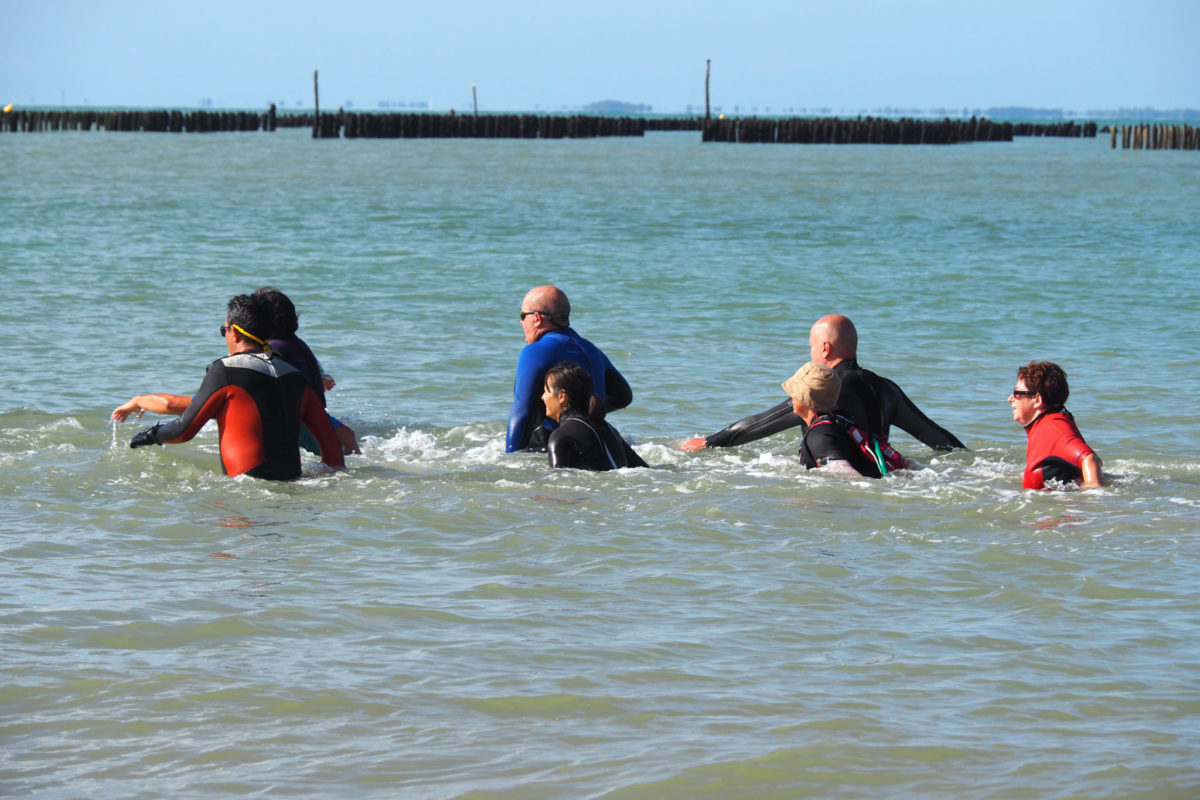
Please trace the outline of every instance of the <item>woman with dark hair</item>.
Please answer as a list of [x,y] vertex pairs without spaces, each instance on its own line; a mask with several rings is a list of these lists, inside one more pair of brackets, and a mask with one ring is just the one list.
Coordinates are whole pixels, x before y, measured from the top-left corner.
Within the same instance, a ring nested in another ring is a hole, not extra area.
[[547,371],[542,398],[548,417],[559,424],[550,434],[547,447],[551,468],[576,468],[601,471],[627,467],[648,467],[645,461],[626,443],[617,430],[604,420],[606,410],[602,401],[593,394],[593,382],[589,373],[579,365],[569,362],[561,362]]
[[1009,398],[1014,420],[1025,428],[1028,439],[1026,465],[1023,480],[1023,489],[1044,489],[1048,480],[1079,484],[1084,488],[1099,488],[1102,483],[1100,459],[1082,437],[1072,415],[1064,408],[1069,392],[1066,373],[1054,362],[1032,362],[1018,369],[1016,384]]
[[[288,296],[273,286],[264,286],[255,291],[254,295],[265,299],[274,312],[274,322],[269,342],[270,348],[302,374],[321,402],[322,407],[326,406],[325,392],[336,385],[332,378],[324,374],[319,361],[304,341],[297,336],[298,316],[294,305]],[[354,431],[330,415],[329,417],[344,453],[361,453]],[[300,442],[305,449],[312,450],[313,439],[303,430]]]

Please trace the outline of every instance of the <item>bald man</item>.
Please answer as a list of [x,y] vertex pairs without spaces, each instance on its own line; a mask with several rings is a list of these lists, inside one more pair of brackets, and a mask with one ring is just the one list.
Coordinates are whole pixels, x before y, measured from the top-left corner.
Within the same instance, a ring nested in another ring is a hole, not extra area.
[[[947,450],[966,447],[957,437],[925,416],[894,382],[860,367],[857,362],[858,332],[849,318],[835,314],[820,318],[810,329],[810,354],[812,361],[830,367],[842,381],[837,403],[838,411],[885,443],[889,440],[890,427],[894,424],[935,450]],[[690,451],[713,447],[737,446],[803,424],[802,418],[793,412],[791,401],[787,400],[762,413],[744,418],[709,436],[688,439],[681,448]]]
[[569,324],[570,304],[566,294],[553,285],[542,285],[529,290],[522,303],[520,317],[526,344],[519,357],[514,385],[514,398],[507,429],[506,453],[529,449],[544,451],[549,431],[554,427],[553,421],[546,419],[542,397],[546,373],[550,368],[563,361],[575,363],[587,370],[592,378],[595,395],[604,401],[608,411],[627,407],[632,401],[632,392],[628,383],[600,349],[574,331]]

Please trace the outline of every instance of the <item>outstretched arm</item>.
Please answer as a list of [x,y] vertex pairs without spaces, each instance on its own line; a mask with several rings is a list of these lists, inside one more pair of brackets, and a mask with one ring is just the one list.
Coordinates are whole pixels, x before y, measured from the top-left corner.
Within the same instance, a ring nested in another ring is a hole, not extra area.
[[793,412],[790,398],[761,413],[744,418],[707,437],[690,439],[681,446],[685,450],[698,450],[707,447],[722,447],[735,446],[754,441],[779,432],[802,424],[803,420]]
[[112,419],[121,422],[125,421],[130,414],[135,414],[139,419],[145,411],[166,415],[179,415],[183,413],[191,402],[192,397],[162,393],[135,396],[112,411]]

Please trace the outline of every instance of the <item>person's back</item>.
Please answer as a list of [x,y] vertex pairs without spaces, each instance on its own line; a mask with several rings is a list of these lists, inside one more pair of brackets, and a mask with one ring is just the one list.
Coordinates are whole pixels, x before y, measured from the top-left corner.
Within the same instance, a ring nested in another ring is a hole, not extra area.
[[[299,436],[301,421],[308,420],[316,430],[329,431],[327,420],[324,428],[319,427],[323,413],[316,398],[301,373],[279,357],[269,353],[237,353],[214,361],[209,367],[199,390],[181,417],[156,427],[159,442],[173,444],[191,440],[209,419],[217,419],[222,464],[228,475],[249,474],[253,477],[276,480],[288,480],[300,476]],[[335,438],[322,443],[322,452],[340,451]]]
[[803,436],[800,451],[801,461],[807,469],[815,469],[837,461],[845,462],[862,476],[870,478],[882,478],[877,462],[867,456],[848,430],[848,420],[834,412],[821,414],[807,427]]
[[315,355],[304,341],[296,335],[286,338],[272,338],[269,342],[272,351],[276,353],[285,361],[297,369],[305,379],[307,384],[313,389],[323,407],[327,406],[320,364]]
[[647,467],[646,462],[629,446],[615,429],[604,420],[593,420],[580,413],[567,413],[562,416],[557,427],[550,433],[547,446],[551,466],[555,468],[574,468],[598,471],[632,467]]
[[856,359],[847,359],[832,367],[843,382],[838,401],[839,410],[877,439],[890,442],[890,426],[895,425],[936,451],[965,447],[957,437],[928,418],[907,396],[895,382],[859,366]]

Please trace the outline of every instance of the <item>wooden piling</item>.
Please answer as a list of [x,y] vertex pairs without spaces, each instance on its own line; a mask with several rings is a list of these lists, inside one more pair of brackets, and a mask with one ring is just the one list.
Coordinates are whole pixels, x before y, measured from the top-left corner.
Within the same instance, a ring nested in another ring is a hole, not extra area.
[[312,138],[316,139],[320,137],[320,129],[319,120],[320,116],[319,105],[318,80],[318,71],[314,70],[313,80],[314,94],[314,110],[313,121]]

